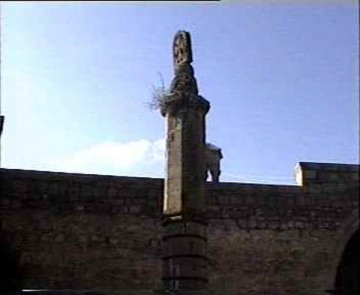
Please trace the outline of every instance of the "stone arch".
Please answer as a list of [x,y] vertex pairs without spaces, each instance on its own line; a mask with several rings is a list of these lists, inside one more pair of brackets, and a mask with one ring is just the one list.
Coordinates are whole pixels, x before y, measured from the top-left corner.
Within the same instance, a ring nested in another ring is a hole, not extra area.
[[0,233],[0,262],[0,294],[11,295],[18,294],[18,292],[22,290],[22,273],[21,269],[19,265],[19,260],[20,256],[18,252],[14,250],[12,246],[10,234],[2,230]]
[[359,269],[360,251],[359,253],[360,245],[360,232],[358,229],[350,239],[346,246],[338,267],[335,279],[335,289],[338,295],[345,295],[358,294],[360,293],[359,278],[360,274]]
[[335,256],[329,274],[326,291],[331,294],[342,295],[359,294],[357,293],[344,292],[344,275],[347,276],[351,271],[355,271],[359,272],[358,265],[357,266],[357,270],[353,269],[357,265],[352,265],[351,262],[354,257],[354,255],[358,255],[358,250],[354,251],[355,248],[359,249],[360,245],[359,243],[360,239],[359,221],[359,211],[356,209],[351,212],[349,217],[347,218],[338,232],[336,246],[337,244]]

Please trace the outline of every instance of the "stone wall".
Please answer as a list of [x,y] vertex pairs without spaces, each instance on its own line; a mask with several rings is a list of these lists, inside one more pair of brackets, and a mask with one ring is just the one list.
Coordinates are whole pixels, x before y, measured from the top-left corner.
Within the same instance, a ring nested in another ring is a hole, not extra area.
[[359,165],[349,164],[318,163],[301,162],[296,165],[295,170],[295,177],[297,184],[302,185],[318,184],[333,183],[342,183],[346,184],[350,182],[359,182],[360,178],[359,169]]
[[[159,292],[161,285],[161,218],[163,183],[162,179],[119,177],[1,169],[0,189],[1,236],[10,248],[18,254],[18,263],[22,273],[24,289],[63,289],[90,290],[103,294],[153,294]],[[302,186],[265,185],[226,183],[207,183],[208,235],[208,251],[210,262],[210,275],[209,294],[299,294],[324,294],[325,288],[331,288],[342,251],[351,235],[345,234],[349,218],[356,223],[358,215],[358,184],[354,181],[318,183]]]
[[23,289],[77,289],[98,291],[102,294],[109,294],[114,290],[139,290],[151,290],[161,286],[161,266],[160,255],[161,227],[160,220],[162,180],[156,179],[116,177],[14,170],[1,170],[1,231],[10,237],[12,245],[20,255],[20,263],[25,279]]
[[356,222],[358,215],[357,209],[359,205],[357,187],[349,188],[342,184],[330,184],[324,185],[318,184],[306,187],[265,185],[237,184],[219,184],[212,186],[208,189],[209,211],[210,223],[208,228],[209,248],[209,253],[211,261],[210,294],[260,294],[276,295],[289,294],[305,295],[326,294],[325,290],[333,289],[336,270],[341,254],[350,235],[345,238],[341,234],[349,217]]

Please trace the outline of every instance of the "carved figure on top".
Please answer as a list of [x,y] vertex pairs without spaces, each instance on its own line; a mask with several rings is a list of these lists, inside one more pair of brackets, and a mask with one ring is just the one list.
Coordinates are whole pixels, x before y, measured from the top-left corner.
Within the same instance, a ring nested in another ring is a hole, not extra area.
[[180,66],[186,64],[191,64],[192,60],[192,55],[191,40],[190,35],[188,32],[184,31],[178,31],[176,35],[175,36],[173,44],[173,56],[175,73],[175,75]]
[[185,94],[185,96],[190,97],[193,95],[197,96],[198,91],[196,79],[194,77],[194,71],[191,65],[192,59],[191,37],[189,33],[185,31],[178,31],[174,38],[173,47],[173,59],[175,76],[172,82],[171,88],[171,92],[175,94],[179,97]]
[[202,109],[205,113],[209,110],[210,106],[209,102],[200,96],[198,94],[197,82],[194,76],[194,71],[191,65],[192,59],[192,51],[190,34],[185,31],[178,31],[174,37],[173,46],[173,60],[175,76],[172,80],[169,93],[160,103],[160,110],[162,115],[165,116],[168,111],[174,114],[181,110],[185,110],[191,107]]

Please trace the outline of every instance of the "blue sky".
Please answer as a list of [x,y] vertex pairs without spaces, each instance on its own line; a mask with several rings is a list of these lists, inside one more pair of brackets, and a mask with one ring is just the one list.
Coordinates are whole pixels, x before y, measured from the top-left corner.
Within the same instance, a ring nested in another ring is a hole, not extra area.
[[171,50],[174,34],[181,29],[190,31],[192,38],[195,74],[201,95],[210,101],[211,109],[207,116],[207,140],[222,148],[224,157],[222,161],[222,181],[294,184],[293,169],[298,161],[359,163],[359,101],[358,8],[355,1],[348,1],[343,4],[301,4],[297,2],[286,4],[241,4],[233,2],[192,3],[140,2],[136,4],[116,2],[102,3],[71,2],[67,3],[2,3],[1,113],[6,116],[1,146],[1,167],[42,170],[119,175],[162,177],[165,171],[164,152],[165,123],[159,112],[150,110],[145,104],[151,100],[153,88],[161,85],[160,72],[167,87],[173,77]]

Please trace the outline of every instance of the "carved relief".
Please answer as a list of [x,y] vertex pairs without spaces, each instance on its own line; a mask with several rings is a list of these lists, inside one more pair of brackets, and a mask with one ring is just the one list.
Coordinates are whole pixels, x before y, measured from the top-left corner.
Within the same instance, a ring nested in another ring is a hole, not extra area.
[[197,95],[198,93],[197,83],[196,80],[193,75],[192,71],[188,70],[182,70],[184,71],[179,71],[173,80],[171,86],[171,92],[173,93],[180,92]]
[[185,31],[179,31],[175,36],[173,44],[173,58],[175,74],[171,84],[169,94],[160,102],[160,111],[163,116],[170,112],[174,117],[178,112],[185,111],[190,108],[199,110],[205,113],[209,110],[210,105],[207,101],[198,95],[198,91],[197,82],[194,76],[194,71],[191,65],[192,59],[192,54],[190,34]]
[[191,42],[190,35],[188,32],[184,31],[179,31],[175,36],[173,44],[173,54],[175,72],[181,65],[188,63],[186,64],[190,64],[192,61],[192,57]]

